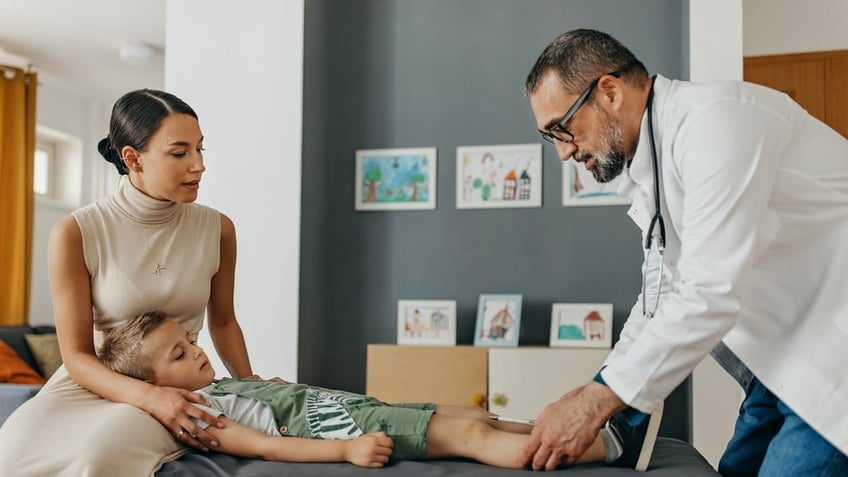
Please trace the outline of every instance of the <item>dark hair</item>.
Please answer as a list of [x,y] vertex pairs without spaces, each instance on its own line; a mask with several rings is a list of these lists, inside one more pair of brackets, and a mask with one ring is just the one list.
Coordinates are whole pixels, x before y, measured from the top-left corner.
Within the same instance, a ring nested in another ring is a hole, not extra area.
[[153,331],[159,328],[168,317],[163,313],[158,311],[152,311],[128,320],[117,327],[108,331],[102,344],[97,351],[99,359],[108,367],[114,371],[128,376],[143,380],[154,379],[155,375],[150,361],[143,355],[146,343],[144,339]]
[[578,94],[599,76],[614,71],[620,71],[624,80],[641,86],[648,78],[648,73],[645,67],[628,48],[611,36],[599,31],[587,29],[577,29],[559,35],[545,48],[531,69],[525,82],[525,95],[530,95],[535,91],[544,75],[551,70],[556,71],[561,82],[568,93]]
[[99,142],[97,148],[101,155],[109,162],[115,165],[120,175],[126,175],[129,171],[121,156],[120,151],[126,146],[130,146],[142,152],[146,150],[149,140],[159,128],[164,118],[172,114],[187,114],[197,119],[195,111],[186,103],[172,94],[158,90],[148,89],[141,89],[124,94],[115,103],[112,110],[108,136]]

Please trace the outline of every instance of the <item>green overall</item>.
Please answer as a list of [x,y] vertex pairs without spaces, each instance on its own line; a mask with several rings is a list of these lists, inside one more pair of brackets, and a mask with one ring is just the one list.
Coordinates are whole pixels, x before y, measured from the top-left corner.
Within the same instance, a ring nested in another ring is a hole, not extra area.
[[394,441],[392,460],[423,460],[427,458],[426,443],[426,431],[435,406],[431,403],[410,403],[388,404],[369,396],[296,383],[288,384],[250,379],[236,379],[224,378],[209,390],[210,394],[217,395],[235,394],[244,397],[257,400],[270,407],[281,435],[318,439],[353,439],[363,434],[382,431],[386,432]]

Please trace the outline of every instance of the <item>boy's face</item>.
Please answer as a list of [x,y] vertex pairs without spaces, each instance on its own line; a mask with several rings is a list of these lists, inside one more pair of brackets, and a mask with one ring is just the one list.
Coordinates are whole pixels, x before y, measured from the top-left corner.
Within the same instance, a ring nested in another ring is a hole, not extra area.
[[191,340],[186,330],[175,321],[168,319],[146,337],[147,344],[144,353],[151,360],[155,376],[153,384],[175,387],[191,390],[199,389],[211,383],[215,375],[214,371],[204,351]]

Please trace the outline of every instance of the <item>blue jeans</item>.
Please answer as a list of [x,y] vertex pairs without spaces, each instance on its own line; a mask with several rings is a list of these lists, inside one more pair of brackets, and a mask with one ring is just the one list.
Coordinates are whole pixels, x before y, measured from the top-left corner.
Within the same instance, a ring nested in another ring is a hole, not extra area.
[[725,477],[762,476],[773,477],[788,476],[810,476],[823,477],[848,475],[848,457],[832,446],[755,378],[749,384],[746,397],[742,405],[733,436],[719,463],[719,473]]

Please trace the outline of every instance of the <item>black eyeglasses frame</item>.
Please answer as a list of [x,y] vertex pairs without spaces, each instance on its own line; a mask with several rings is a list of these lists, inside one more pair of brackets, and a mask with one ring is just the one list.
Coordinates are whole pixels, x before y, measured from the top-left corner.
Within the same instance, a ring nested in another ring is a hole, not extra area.
[[[603,77],[609,75],[617,78],[621,78],[621,70],[616,70],[601,76],[594,80],[589,85],[582,93],[564,115],[557,124],[546,131],[538,131],[545,141],[554,144],[555,140],[565,143],[571,143],[574,139],[574,135],[567,130],[566,126],[579,109],[586,103],[595,87]],[[560,137],[560,133],[567,135],[569,138]]]

